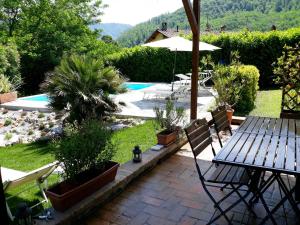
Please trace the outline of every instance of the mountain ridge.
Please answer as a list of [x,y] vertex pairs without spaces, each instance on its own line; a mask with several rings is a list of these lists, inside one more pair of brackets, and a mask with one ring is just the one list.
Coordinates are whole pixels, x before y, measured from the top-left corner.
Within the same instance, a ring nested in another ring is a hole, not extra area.
[[101,35],[108,35],[112,37],[115,40],[124,32],[129,29],[132,28],[132,25],[119,23],[101,23],[99,24],[92,25],[89,27],[93,30],[98,29],[102,30]]
[[[299,26],[300,22],[300,7],[299,0],[221,0],[202,0],[201,5],[201,30],[203,31],[207,28],[207,24],[215,31],[219,31],[221,26],[225,25],[227,31],[238,31],[244,29],[259,31],[266,31],[271,29],[272,25],[276,25],[277,29],[283,30],[293,27]],[[150,34],[161,26],[162,22],[167,22],[169,28],[175,29],[177,25],[182,30],[189,29],[189,24],[184,9],[181,8],[172,13],[163,14],[153,18],[148,21],[139,24],[124,32],[117,40],[120,45],[124,47],[131,47],[143,43],[150,35]]]

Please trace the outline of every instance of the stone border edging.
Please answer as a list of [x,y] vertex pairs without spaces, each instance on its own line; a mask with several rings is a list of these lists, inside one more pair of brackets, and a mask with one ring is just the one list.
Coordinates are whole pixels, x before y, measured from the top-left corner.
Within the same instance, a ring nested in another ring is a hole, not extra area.
[[65,225],[77,223],[79,218],[80,219],[87,215],[95,208],[99,208],[99,206],[112,197],[116,194],[125,189],[134,179],[138,177],[147,170],[152,168],[160,162],[176,152],[185,144],[188,142],[185,136],[183,136],[176,142],[167,147],[164,148],[159,151],[154,151],[149,149],[142,154],[142,163],[132,163],[132,161],[128,161],[127,163],[121,165],[118,170],[115,180],[81,201],[63,213],[55,211],[54,216],[54,220],[46,221],[36,220],[36,225],[58,225],[62,224]]

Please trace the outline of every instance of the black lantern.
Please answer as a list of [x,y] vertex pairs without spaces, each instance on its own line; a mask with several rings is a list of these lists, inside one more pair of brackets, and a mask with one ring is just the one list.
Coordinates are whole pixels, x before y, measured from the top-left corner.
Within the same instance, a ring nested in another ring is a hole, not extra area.
[[139,146],[137,146],[139,145],[135,146],[132,152],[133,152],[133,162],[136,163],[141,162],[142,160],[142,154],[141,154],[142,152]]

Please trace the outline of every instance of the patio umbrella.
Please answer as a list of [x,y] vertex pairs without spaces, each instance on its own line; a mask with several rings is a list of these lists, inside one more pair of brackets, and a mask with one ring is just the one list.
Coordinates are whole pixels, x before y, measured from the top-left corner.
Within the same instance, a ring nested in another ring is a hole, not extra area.
[[[173,73],[172,92],[173,90],[174,78],[175,74],[176,62],[177,52],[180,51],[185,51],[192,52],[192,48],[193,44],[192,41],[190,41],[181,37],[172,37],[165,39],[161,40],[144,44],[141,46],[150,47],[167,48],[171,51],[175,51],[174,64],[173,69]],[[204,42],[200,42],[199,47],[199,51],[213,51],[221,49],[221,48],[215,46]]]

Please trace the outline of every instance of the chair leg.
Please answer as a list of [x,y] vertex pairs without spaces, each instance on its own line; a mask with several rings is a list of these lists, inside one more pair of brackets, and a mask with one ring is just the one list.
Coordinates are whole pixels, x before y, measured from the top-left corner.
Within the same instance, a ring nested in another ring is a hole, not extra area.
[[[240,190],[236,189],[235,193],[237,193],[237,194],[242,200],[252,214],[256,217],[257,217],[256,213],[254,212],[252,208],[246,200],[247,196],[251,193],[251,191],[247,191],[245,195],[242,196],[239,191]],[[231,184],[232,188],[234,188],[233,184],[232,186]]]
[[[221,214],[214,218],[212,217],[208,223],[206,224],[209,225],[211,224],[222,216],[223,216],[228,223],[229,224],[231,225],[232,224],[231,221],[226,214],[222,209],[214,198],[209,192],[207,189],[206,191],[211,200],[213,201],[214,205]],[[215,212],[213,215],[214,217]],[[205,187],[204,189],[206,189]]]

